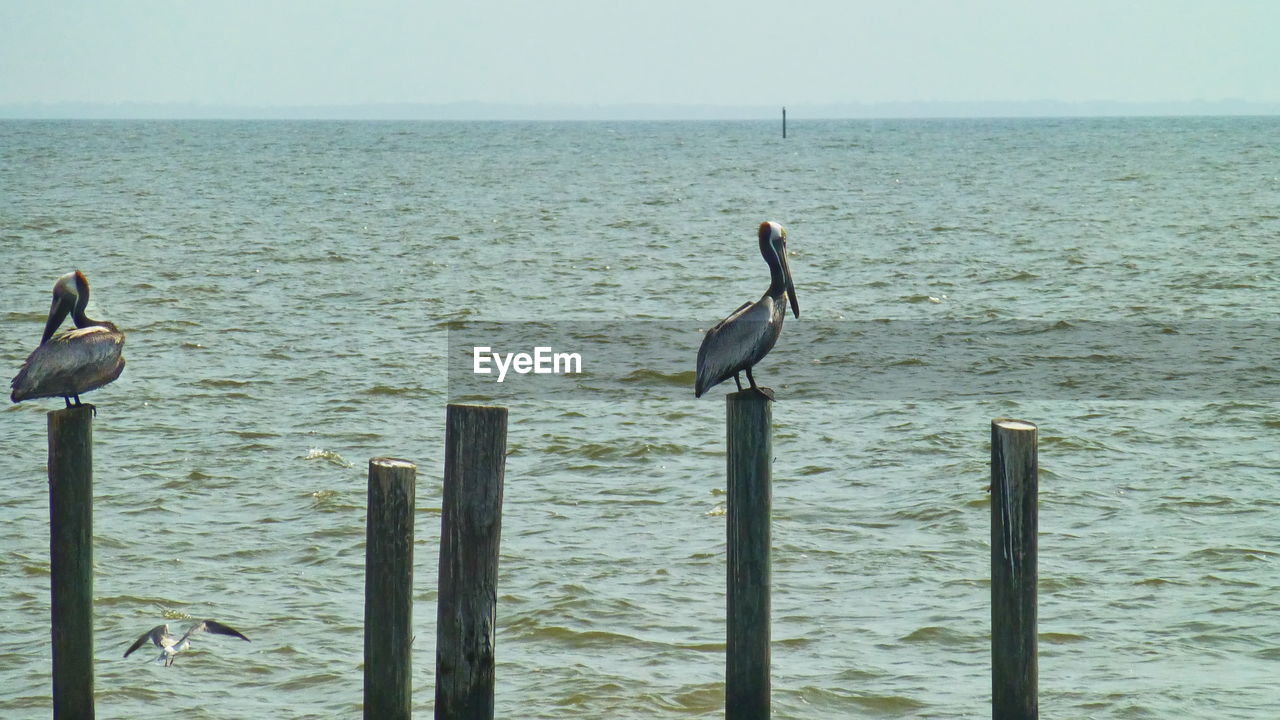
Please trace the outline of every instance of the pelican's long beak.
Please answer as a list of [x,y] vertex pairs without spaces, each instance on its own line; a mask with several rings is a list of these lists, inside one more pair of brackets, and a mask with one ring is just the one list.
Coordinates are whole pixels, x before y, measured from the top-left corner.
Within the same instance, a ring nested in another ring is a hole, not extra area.
[[785,287],[794,316],[798,319],[800,314],[798,303],[791,274],[789,268],[787,257],[786,242],[784,237],[780,250],[781,263],[785,282]]
[[42,337],[41,344],[48,342],[73,308],[77,299],[76,295],[67,291],[60,286],[56,286],[47,322]]

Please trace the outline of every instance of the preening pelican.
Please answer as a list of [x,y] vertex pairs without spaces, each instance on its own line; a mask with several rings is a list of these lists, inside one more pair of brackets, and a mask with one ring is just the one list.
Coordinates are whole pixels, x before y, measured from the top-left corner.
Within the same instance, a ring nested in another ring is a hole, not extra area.
[[140,636],[123,654],[126,658],[149,640],[161,651],[155,662],[162,662],[166,667],[172,665],[176,658],[176,654],[189,648],[192,636],[205,632],[233,636],[249,641],[247,637],[238,631],[215,620],[202,620],[190,626],[180,638],[170,633],[168,625],[164,624],[157,626]]
[[[73,398],[77,406],[81,405],[79,395],[112,382],[122,373],[125,363],[121,353],[125,335],[109,322],[92,320],[85,315],[90,293],[89,283],[83,273],[78,270],[60,277],[53,288],[53,300],[41,343],[30,355],[11,384],[11,400],[15,403],[30,399],[48,397],[63,397],[69,407]],[[54,335],[69,313],[77,328]]]
[[770,269],[771,281],[769,288],[757,302],[744,304],[729,316],[707,331],[698,353],[695,396],[699,397],[710,388],[732,376],[741,391],[739,372],[745,371],[751,388],[772,397],[772,391],[757,386],[751,370],[773,347],[781,332],[788,299],[795,317],[799,318],[799,309],[786,255],[787,232],[777,222],[763,222],[758,230],[760,251]]

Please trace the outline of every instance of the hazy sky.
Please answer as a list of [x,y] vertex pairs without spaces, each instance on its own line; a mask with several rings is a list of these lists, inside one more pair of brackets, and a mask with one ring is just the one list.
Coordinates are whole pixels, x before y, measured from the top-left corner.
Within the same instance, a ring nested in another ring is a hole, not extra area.
[[70,102],[278,106],[460,102],[604,104],[757,105],[958,101],[1109,101],[1146,102],[1235,99],[1280,103],[1280,0],[769,0],[495,0],[326,2],[322,0],[0,0],[0,105]]

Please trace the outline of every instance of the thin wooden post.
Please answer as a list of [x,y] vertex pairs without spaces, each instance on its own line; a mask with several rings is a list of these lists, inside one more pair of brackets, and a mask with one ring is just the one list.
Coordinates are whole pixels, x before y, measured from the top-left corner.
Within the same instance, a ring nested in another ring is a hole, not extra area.
[[785,109],[785,105],[782,109],[782,137],[785,139],[787,136],[786,107]]
[[996,720],[1035,720],[1038,716],[1037,599],[1038,464],[1037,451],[1037,425],[1019,420],[995,419],[991,426],[991,501],[992,511],[991,544],[992,576],[992,717]]
[[435,717],[439,720],[492,720],[494,713],[496,596],[508,413],[507,408],[449,404],[446,412],[446,438],[439,575]]
[[771,401],[761,393],[750,389],[727,395],[727,553],[728,559],[726,678],[726,720],[758,720],[770,717],[770,531],[772,446],[771,433]]
[[409,461],[391,458],[376,458],[369,461],[368,484],[364,658],[364,718],[371,720],[408,720],[411,716],[411,669],[414,518],[416,487],[416,466]]
[[48,471],[50,498],[52,654],[53,714],[55,720],[94,719],[93,610],[93,548],[92,431],[93,405],[83,405],[49,412],[47,416],[48,442]]

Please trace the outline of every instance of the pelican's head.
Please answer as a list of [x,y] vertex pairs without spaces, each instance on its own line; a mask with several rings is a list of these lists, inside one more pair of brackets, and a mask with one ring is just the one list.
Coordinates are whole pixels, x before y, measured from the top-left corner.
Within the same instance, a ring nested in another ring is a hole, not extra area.
[[780,272],[782,281],[795,317],[799,318],[799,308],[789,267],[786,250],[787,234],[786,229],[777,222],[767,221],[760,224],[758,233],[761,253],[772,268],[776,267]]
[[87,302],[88,283],[83,274],[78,270],[59,277],[53,288],[53,298],[45,329],[42,337],[41,344],[47,342],[53,335],[66,317],[75,308],[81,297],[81,282],[83,282],[84,294]]
[[[75,289],[83,302],[87,302],[90,290],[89,283],[84,273],[80,269],[68,274],[72,279]],[[60,277],[60,282],[63,280]],[[65,278],[68,276],[62,276]]]

